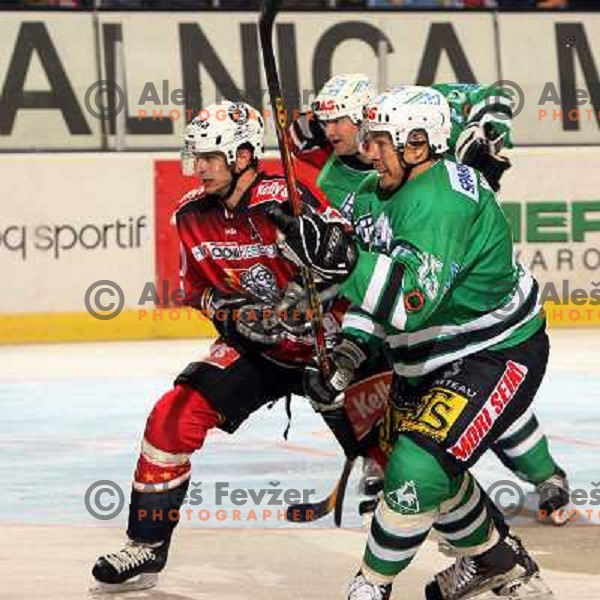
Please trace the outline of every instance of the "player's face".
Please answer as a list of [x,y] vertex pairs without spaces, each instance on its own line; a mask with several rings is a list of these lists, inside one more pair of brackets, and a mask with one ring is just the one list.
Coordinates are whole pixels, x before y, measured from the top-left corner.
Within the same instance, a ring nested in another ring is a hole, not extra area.
[[195,175],[201,179],[207,194],[212,194],[221,195],[227,192],[230,186],[232,179],[232,174],[224,155],[218,152],[208,152],[195,155],[194,169]]
[[376,132],[369,135],[364,146],[367,156],[372,163],[379,176],[379,187],[384,191],[391,191],[398,187],[402,181],[404,174],[404,170],[400,162],[398,153],[392,142],[390,135],[384,132]]
[[353,123],[349,117],[340,117],[342,118],[324,121],[323,126],[325,135],[328,141],[332,144],[335,154],[339,156],[345,156],[357,154],[359,149],[358,137],[359,131],[359,126]]

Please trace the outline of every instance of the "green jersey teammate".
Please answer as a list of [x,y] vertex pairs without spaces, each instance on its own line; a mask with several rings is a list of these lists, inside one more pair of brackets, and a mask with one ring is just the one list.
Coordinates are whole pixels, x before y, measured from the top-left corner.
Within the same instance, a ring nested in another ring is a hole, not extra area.
[[[358,188],[373,171],[368,157],[360,153],[359,134],[365,107],[373,96],[374,88],[368,77],[362,74],[344,74],[334,76],[324,86],[313,103],[314,118],[302,117],[293,123],[290,132],[295,145],[295,153],[301,159],[321,168],[317,182],[332,204],[351,222],[354,218],[354,205]],[[511,164],[502,153],[503,148],[512,148],[512,111],[510,98],[501,88],[479,84],[444,83],[431,85],[447,99],[451,113],[451,126],[447,155],[481,172],[495,192],[500,188],[500,179]],[[569,487],[565,472],[552,457],[547,440],[533,411],[528,410],[491,448],[504,465],[523,480],[535,486],[539,494],[539,518],[561,526],[568,521]],[[379,489],[380,468],[373,460],[365,459],[360,488],[362,492]],[[383,438],[388,437],[399,416],[390,409],[382,429]],[[389,449],[389,444],[382,440],[382,446]]]
[[[360,243],[337,222],[309,211],[295,219],[278,211],[273,215],[284,236],[281,246],[291,259],[310,268],[323,280],[340,284],[340,291],[360,310],[360,320],[345,321],[343,334],[364,348],[380,344],[393,364],[395,378],[391,397],[408,409],[386,470],[384,494],[373,519],[361,568],[349,587],[349,600],[388,600],[394,578],[408,566],[433,527],[459,556],[455,564],[435,576],[424,592],[428,600],[459,600],[492,591],[515,599],[548,600],[553,597],[532,560],[470,471],[482,454],[528,409],[543,377],[550,348],[540,314],[538,282],[514,260],[509,226],[487,181],[472,168],[443,158],[450,132],[450,109],[444,97],[434,89],[405,86],[380,95],[369,105],[365,124],[369,139],[369,154],[377,173],[365,181],[358,193],[353,216]],[[325,402],[328,389],[332,400],[341,392],[338,371],[343,367],[347,382],[347,364],[339,365],[334,354],[332,375],[324,380],[316,370],[308,373],[306,390]]]

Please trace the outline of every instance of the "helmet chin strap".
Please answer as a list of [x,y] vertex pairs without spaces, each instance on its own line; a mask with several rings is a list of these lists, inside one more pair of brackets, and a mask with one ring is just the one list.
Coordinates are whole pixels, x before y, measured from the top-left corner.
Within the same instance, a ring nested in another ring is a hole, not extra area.
[[407,182],[410,177],[412,173],[414,168],[426,163],[433,159],[431,152],[431,148],[432,147],[428,146],[428,152],[425,158],[417,162],[413,163],[407,163],[404,157],[404,148],[402,152],[398,151],[399,160],[402,167],[403,167],[404,173],[403,177],[397,189],[401,187]]
[[231,181],[225,193],[221,197],[222,201],[225,201],[231,197],[236,189],[239,181],[242,176],[247,172],[251,170],[255,170],[257,165],[257,161],[251,160],[245,168],[240,171],[236,173],[233,167],[230,170],[232,177]]

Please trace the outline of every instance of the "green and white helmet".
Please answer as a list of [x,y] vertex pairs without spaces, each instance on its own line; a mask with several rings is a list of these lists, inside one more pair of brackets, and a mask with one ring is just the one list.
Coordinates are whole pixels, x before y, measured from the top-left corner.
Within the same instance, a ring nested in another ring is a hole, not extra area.
[[405,145],[411,132],[417,130],[424,130],[428,136],[429,144],[437,154],[442,153],[448,149],[448,141],[451,131],[451,116],[449,104],[444,96],[438,91],[428,87],[416,86],[396,86],[376,97],[369,105],[366,111],[366,119],[364,125],[365,132],[386,132],[390,134],[395,147],[399,149]]
[[193,174],[194,155],[202,153],[220,152],[225,155],[228,165],[232,166],[235,162],[238,148],[245,144],[249,144],[254,148],[254,159],[260,159],[264,153],[264,121],[260,113],[244,102],[235,102],[225,101],[219,104],[213,104],[201,110],[198,114],[186,127],[184,132],[181,153],[183,173],[187,175]]
[[364,118],[364,110],[375,94],[374,86],[368,77],[363,74],[339,74],[327,81],[312,104],[313,112],[320,121],[325,121],[348,117],[356,124],[361,123]]

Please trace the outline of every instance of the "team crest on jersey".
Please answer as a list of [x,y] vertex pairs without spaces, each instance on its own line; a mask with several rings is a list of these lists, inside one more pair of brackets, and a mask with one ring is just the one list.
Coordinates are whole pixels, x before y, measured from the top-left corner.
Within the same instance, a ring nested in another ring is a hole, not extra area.
[[356,221],[355,226],[355,233],[364,244],[370,244],[372,240],[374,226],[373,222],[373,218],[371,214],[367,214],[362,216]]
[[249,269],[243,272],[240,276],[240,285],[254,296],[267,303],[272,303],[277,301],[279,295],[276,283],[276,279],[272,271],[262,264],[256,264]]
[[353,220],[353,214],[356,197],[356,193],[352,192],[347,194],[344,198],[340,207],[340,211],[343,217],[351,221]]
[[387,215],[383,214],[379,216],[375,223],[371,214],[365,214],[358,219],[355,224],[355,232],[363,243],[369,246],[373,250],[389,254],[392,244],[393,236],[393,232]]
[[374,249],[386,252],[389,252],[391,248],[393,237],[393,231],[387,215],[383,214],[377,219],[375,224],[373,245]]
[[428,297],[433,300],[437,296],[440,285],[439,275],[442,271],[443,263],[433,255],[425,252],[419,252],[420,267],[417,274],[418,280],[421,286],[425,291]]
[[407,514],[415,514],[420,512],[420,503],[417,491],[417,487],[414,480],[410,480],[405,482],[395,490],[385,494],[385,498],[388,505],[393,509],[401,513]]

